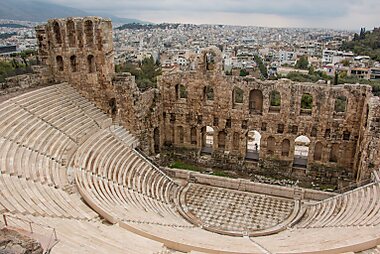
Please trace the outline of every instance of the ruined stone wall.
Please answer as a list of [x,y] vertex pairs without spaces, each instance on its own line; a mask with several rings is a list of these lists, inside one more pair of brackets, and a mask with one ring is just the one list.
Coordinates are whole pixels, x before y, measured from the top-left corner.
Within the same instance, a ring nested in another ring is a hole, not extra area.
[[[311,179],[318,179],[325,183],[336,183],[338,178],[347,181],[368,175],[369,168],[378,166],[377,151],[379,137],[377,128],[380,102],[373,98],[370,87],[366,85],[333,85],[292,82],[288,80],[264,81],[249,77],[225,76],[223,69],[223,60],[220,51],[215,47],[205,49],[198,55],[192,55],[187,70],[176,70],[165,73],[159,78],[158,88],[141,93],[137,87],[134,78],[128,74],[114,75],[114,55],[112,41],[112,26],[110,20],[93,17],[49,20],[47,24],[36,28],[39,45],[39,56],[42,63],[47,66],[46,77],[55,82],[66,81],[75,86],[87,98],[140,138],[142,148],[147,152],[153,154],[171,148],[193,157],[198,157],[203,152],[211,154],[211,160],[206,161],[211,165],[250,170],[274,174],[300,177],[305,174]],[[247,150],[247,144],[253,130],[261,135],[259,151]],[[309,141],[303,148],[309,149],[306,156],[295,155],[300,143],[298,136],[306,136]],[[213,128],[212,145],[207,145],[207,126]]]
[[45,74],[45,68],[41,66],[32,66],[33,70],[33,73],[30,73],[18,75],[7,78],[6,78],[5,82],[0,83],[0,96],[11,94],[16,92],[20,92],[28,89],[46,85],[50,84],[51,82]]
[[[357,152],[357,144],[361,131],[363,110],[368,100],[372,96],[370,87],[365,85],[343,85],[335,86],[322,84],[298,83],[287,80],[271,81],[261,81],[257,79],[225,76],[221,70],[220,53],[217,49],[206,49],[197,60],[197,65],[193,70],[167,73],[163,75],[160,88],[161,93],[162,113],[161,131],[164,138],[163,144],[170,144],[176,147],[183,147],[195,149],[201,152],[204,145],[204,126],[211,126],[214,130],[213,136],[212,157],[216,160],[230,161],[233,163],[246,157],[247,147],[247,135],[250,130],[258,131],[261,135],[261,141],[259,159],[279,160],[287,162],[290,169],[293,165],[295,154],[295,139],[302,134],[310,139],[309,150],[307,160],[306,172],[324,166],[328,168],[340,168],[344,176],[350,178],[355,172],[355,156]],[[301,108],[301,101],[304,94],[312,95],[312,109]],[[272,91],[277,91],[281,97],[279,106],[271,106]],[[210,50],[214,52],[214,60],[210,63],[214,65],[211,69],[206,67],[207,55]],[[243,93],[243,100],[239,103],[235,103],[234,92],[238,87]],[[337,112],[336,107],[336,101],[338,97],[345,98],[345,107]],[[214,99],[207,98],[205,87],[213,89]],[[178,89],[179,84],[186,90],[186,96],[180,96]],[[336,172],[330,177],[338,177],[340,172]],[[195,132],[197,137],[191,137]]]
[[110,20],[96,17],[86,17],[83,18],[50,19],[47,24],[36,27],[36,33],[39,46],[39,57],[43,65],[49,66],[46,75],[51,77],[56,82],[66,81],[75,86],[81,91],[84,96],[94,101],[99,107],[108,113],[110,100],[114,97],[112,83],[112,79],[114,75],[114,55],[112,39],[112,25]]
[[147,153],[155,153],[154,142],[153,143],[155,128],[157,130],[160,124],[160,110],[159,93],[158,89],[151,89],[142,93],[138,88],[135,82],[135,77],[130,75],[129,73],[124,73],[116,76],[113,83],[115,91],[116,112],[114,112],[115,120],[120,123],[139,138],[141,147]]
[[356,162],[357,170],[357,181],[363,180],[368,178],[373,170],[378,170],[380,166],[380,151],[379,153],[380,145],[380,97],[372,97],[365,106],[363,114],[363,120],[361,126],[362,132],[360,136],[360,141],[358,144],[358,152],[355,158]]

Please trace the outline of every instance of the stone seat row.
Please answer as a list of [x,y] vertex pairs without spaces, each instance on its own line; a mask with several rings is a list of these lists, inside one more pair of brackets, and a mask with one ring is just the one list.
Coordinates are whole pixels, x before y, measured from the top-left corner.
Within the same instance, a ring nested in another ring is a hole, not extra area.
[[117,184],[111,181],[93,175],[83,170],[76,172],[76,177],[79,190],[82,196],[88,203],[91,207],[106,219],[112,223],[116,223],[123,220],[128,221],[138,221],[142,223],[149,223],[165,225],[191,227],[180,215],[176,214],[170,205],[163,203]]
[[372,183],[367,185],[334,197],[307,206],[306,214],[304,218],[300,223],[296,225],[299,228],[337,227],[358,226],[375,226],[380,224],[380,183]]
[[35,151],[0,137],[0,147],[2,148],[0,151],[0,169],[2,173],[13,175],[30,180],[58,188],[62,188],[67,185],[67,181],[66,168],[52,158],[41,154]]
[[[176,185],[161,173],[154,169],[137,155],[133,151],[128,143],[116,138],[112,133],[115,129],[113,126],[95,135],[89,139],[80,147],[75,155],[74,164],[73,168],[77,168],[76,173],[76,181],[83,195],[92,200],[98,209],[108,211],[119,219],[112,219],[113,221],[125,218],[128,219],[137,219],[134,217],[124,215],[127,209],[137,209],[159,215],[160,219],[164,215],[168,218],[173,217],[182,222],[182,218],[174,212],[172,208],[173,204],[171,195]],[[112,208],[116,205],[122,208],[115,212]],[[145,218],[155,217],[149,215]]]
[[40,183],[2,173],[0,176],[0,197],[1,195],[0,204],[1,210],[8,211],[12,213],[29,214],[44,216],[74,218],[79,219],[90,220],[96,217],[97,215],[81,201],[79,195],[70,195],[66,192]]
[[[126,253],[130,254],[153,253],[158,253],[162,248],[162,244],[145,238],[140,237],[121,228],[116,225],[111,226],[98,221],[80,221],[72,219],[62,218],[51,218],[29,215],[25,216],[18,214],[15,216],[22,218],[23,220],[32,222],[33,229],[38,233],[45,234],[50,234],[49,230],[44,229],[40,226],[46,226],[53,227],[56,231],[59,242],[53,248],[50,253],[68,254],[75,253]],[[17,219],[9,218],[8,223],[12,226],[16,226],[25,230],[29,231],[29,226]],[[73,234],[73,228],[75,228],[75,234]]]
[[[79,143],[97,130],[109,126],[113,120],[109,118],[93,105],[79,95],[74,89],[69,86],[64,84],[60,84],[35,91],[26,95],[11,99],[3,103],[0,111],[0,115],[3,120],[0,126],[0,130],[10,130],[2,135],[11,135],[14,137],[23,137],[23,132],[27,131],[29,138],[39,137],[39,131],[43,133],[47,126],[41,130],[40,125],[47,125],[55,129],[74,142]],[[67,89],[71,91],[70,93],[64,93],[59,89]],[[32,126],[35,133],[29,131],[32,129],[23,125]],[[34,122],[29,123],[30,120]]]
[[114,137],[111,130],[104,130],[88,140],[80,147],[75,155],[74,163],[74,167],[84,169],[95,175],[101,176],[145,195],[166,203],[171,203],[173,198],[171,189],[175,186],[174,182],[158,171],[153,169],[150,165],[133,152],[128,143],[122,142]]

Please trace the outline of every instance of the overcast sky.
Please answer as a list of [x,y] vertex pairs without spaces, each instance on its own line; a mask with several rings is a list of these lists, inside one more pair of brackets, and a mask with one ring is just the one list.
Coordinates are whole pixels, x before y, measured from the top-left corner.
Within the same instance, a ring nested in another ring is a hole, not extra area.
[[372,28],[380,25],[380,0],[79,0],[43,0],[50,2],[57,3],[72,7],[79,8],[86,11],[94,11],[113,14],[121,17],[136,18],[157,23],[166,22],[174,22],[204,24],[202,23],[213,24],[250,25],[259,26],[282,27],[319,27],[349,29],[358,29],[362,27]]

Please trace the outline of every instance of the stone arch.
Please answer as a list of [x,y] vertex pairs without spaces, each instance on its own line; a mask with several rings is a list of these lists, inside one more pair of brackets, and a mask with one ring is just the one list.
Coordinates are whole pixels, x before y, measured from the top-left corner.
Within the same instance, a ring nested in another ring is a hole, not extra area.
[[177,140],[179,144],[183,144],[184,142],[184,130],[183,126],[177,126]]
[[69,46],[71,47],[75,47],[76,41],[76,39],[75,24],[73,20],[68,20],[66,24],[67,33],[68,37]]
[[274,137],[273,136],[269,136],[267,139],[267,155],[274,155],[276,146],[276,142]]
[[155,154],[160,153],[160,132],[158,127],[154,128],[153,136],[154,146],[154,152],[157,153]]
[[213,87],[209,86],[205,86],[203,90],[203,97],[205,101],[213,101],[214,99],[214,91]]
[[110,112],[112,115],[116,115],[117,111],[117,105],[116,100],[115,98],[111,98],[108,103],[110,108]]
[[90,73],[94,73],[96,69],[95,66],[95,59],[93,55],[88,55],[87,59],[88,71]]
[[204,55],[204,59],[205,67],[206,70],[214,70],[215,66],[215,56],[216,56],[214,52],[212,51],[208,52],[207,51]]
[[74,55],[73,54],[70,58],[70,63],[71,71],[73,72],[77,72],[77,57]]
[[312,113],[313,101],[313,97],[312,95],[308,93],[304,93],[301,98],[301,107],[300,114],[303,115],[311,115]]
[[210,126],[206,126],[201,129],[202,137],[202,147],[201,152],[210,154],[213,152],[214,134],[214,129]]
[[279,112],[281,107],[281,95],[279,91],[273,90],[270,94],[270,103],[269,112]]
[[244,92],[241,88],[237,87],[236,86],[233,90],[232,95],[232,99],[233,105],[238,104],[242,104],[243,102],[244,96]]
[[191,144],[196,145],[197,143],[197,129],[196,127],[192,127],[190,131],[190,136]]
[[57,57],[56,55],[56,62],[58,71],[63,71],[64,69],[64,64],[62,56],[58,55]]
[[250,113],[261,114],[263,110],[263,95],[261,91],[256,89],[254,89],[250,91],[249,98],[249,109]]
[[188,94],[187,91],[187,90],[185,86],[181,84],[177,84],[175,87],[176,97],[176,99],[186,99]]
[[248,132],[246,138],[247,142],[246,143],[246,156],[245,158],[249,160],[259,160],[259,156],[261,139],[261,135],[258,131],[254,130],[252,130]]
[[281,155],[285,157],[288,157],[290,153],[290,143],[289,139],[285,139],[282,141],[281,148]]
[[332,162],[337,163],[338,161],[339,155],[340,153],[339,148],[340,150],[340,145],[336,143],[334,144],[332,144],[331,147],[330,152],[330,156],[329,161]]
[[336,96],[334,110],[336,113],[342,113],[346,112],[347,102],[347,97],[343,96],[338,96],[337,98]]
[[84,23],[84,31],[86,43],[86,46],[92,46],[94,43],[94,33],[93,22],[90,20],[86,20]]
[[321,161],[322,159],[323,146],[321,142],[317,142],[315,145],[314,154],[314,161]]
[[308,164],[308,159],[310,142],[311,142],[309,138],[307,136],[301,135],[302,136],[298,136],[295,140],[294,157],[293,165],[297,167],[304,167],[306,168]]
[[226,141],[227,133],[223,130],[219,132],[218,135],[218,148],[223,150],[225,149]]
[[61,29],[59,23],[56,21],[54,21],[53,25],[53,29],[55,41],[56,44],[62,44],[62,40]]

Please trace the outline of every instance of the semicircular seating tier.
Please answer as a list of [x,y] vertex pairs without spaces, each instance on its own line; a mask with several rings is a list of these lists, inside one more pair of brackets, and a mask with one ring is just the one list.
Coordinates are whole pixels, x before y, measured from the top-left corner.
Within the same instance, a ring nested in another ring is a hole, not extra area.
[[[374,248],[380,243],[380,186],[376,182],[326,200],[312,203],[303,203],[195,184],[179,185],[148,160],[136,148],[138,141],[124,128],[112,124],[112,120],[67,84],[59,84],[35,90],[0,103],[0,211],[30,222],[55,227],[60,241],[50,253],[96,252],[101,253],[177,253],[167,248],[183,252],[226,253],[336,253],[359,251]],[[234,208],[229,217],[222,211],[232,199]],[[258,227],[268,231],[272,234],[259,236],[251,233]],[[17,227],[24,228],[20,222],[9,220]],[[238,237],[227,236],[232,232],[239,232]],[[240,220],[236,223],[231,221],[235,216]]]

